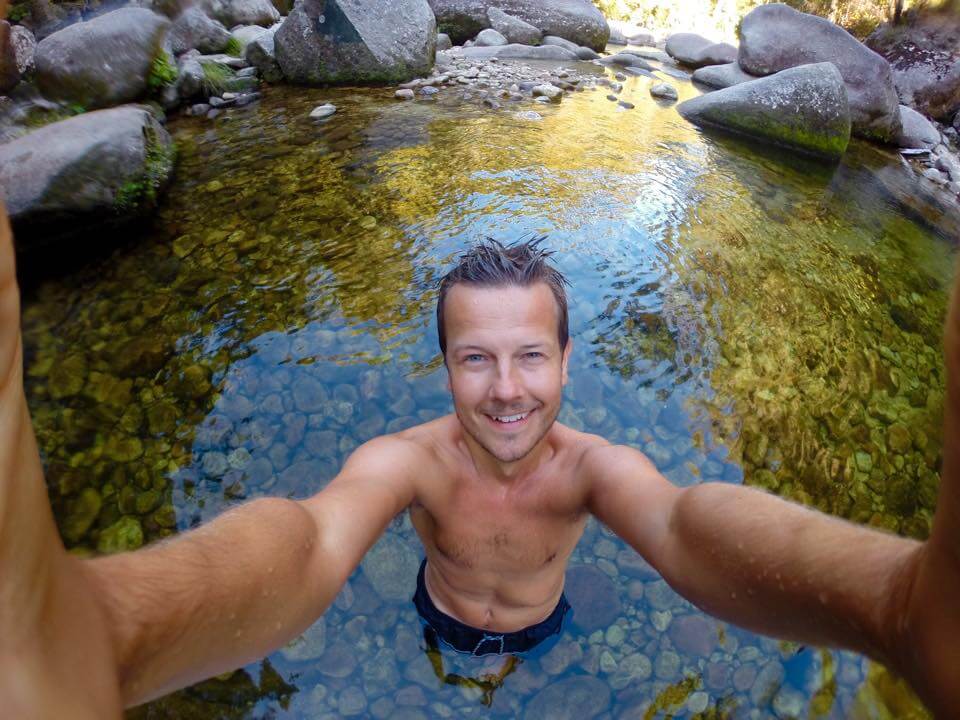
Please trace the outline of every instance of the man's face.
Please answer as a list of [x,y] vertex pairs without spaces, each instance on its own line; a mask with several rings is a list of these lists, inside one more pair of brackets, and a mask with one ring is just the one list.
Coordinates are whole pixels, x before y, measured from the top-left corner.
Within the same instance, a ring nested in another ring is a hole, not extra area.
[[445,320],[447,339],[446,361],[456,412],[466,432],[487,452],[503,464],[520,460],[533,450],[551,427],[560,409],[562,389],[567,380],[567,365],[572,341],[561,351],[558,338],[558,307],[550,288],[543,282],[527,287],[510,286],[482,288],[461,284],[452,287],[446,297]]

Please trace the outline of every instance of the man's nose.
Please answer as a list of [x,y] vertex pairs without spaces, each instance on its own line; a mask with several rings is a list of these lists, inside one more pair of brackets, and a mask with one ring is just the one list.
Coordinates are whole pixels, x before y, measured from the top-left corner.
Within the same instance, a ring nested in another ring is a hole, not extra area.
[[521,386],[517,377],[517,370],[512,363],[500,363],[497,367],[497,373],[490,391],[493,399],[503,402],[507,402],[518,398],[521,394]]

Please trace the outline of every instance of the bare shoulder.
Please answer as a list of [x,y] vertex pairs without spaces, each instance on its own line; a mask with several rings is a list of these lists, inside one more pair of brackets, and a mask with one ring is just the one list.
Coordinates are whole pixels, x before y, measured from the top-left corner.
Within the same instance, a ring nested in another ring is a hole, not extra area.
[[635,477],[638,473],[657,472],[656,468],[646,455],[634,447],[623,445],[616,445],[598,436],[579,433],[585,437],[578,461],[578,472],[591,482],[598,481],[624,474]]

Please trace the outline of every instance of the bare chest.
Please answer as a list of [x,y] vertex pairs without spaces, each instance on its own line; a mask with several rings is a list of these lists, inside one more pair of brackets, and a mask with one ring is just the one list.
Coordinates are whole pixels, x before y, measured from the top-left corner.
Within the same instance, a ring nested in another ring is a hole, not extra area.
[[411,519],[427,550],[433,549],[448,561],[466,570],[511,573],[535,572],[545,566],[564,561],[582,534],[586,516],[582,503],[559,487],[543,483],[507,492],[473,483],[465,482],[411,507]]

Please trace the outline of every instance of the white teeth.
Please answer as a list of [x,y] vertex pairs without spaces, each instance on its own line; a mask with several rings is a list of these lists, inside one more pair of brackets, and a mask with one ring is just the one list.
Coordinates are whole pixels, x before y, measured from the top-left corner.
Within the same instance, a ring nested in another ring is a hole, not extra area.
[[515,415],[507,416],[494,416],[495,420],[502,423],[509,423],[518,421],[525,418],[529,413],[524,413]]

